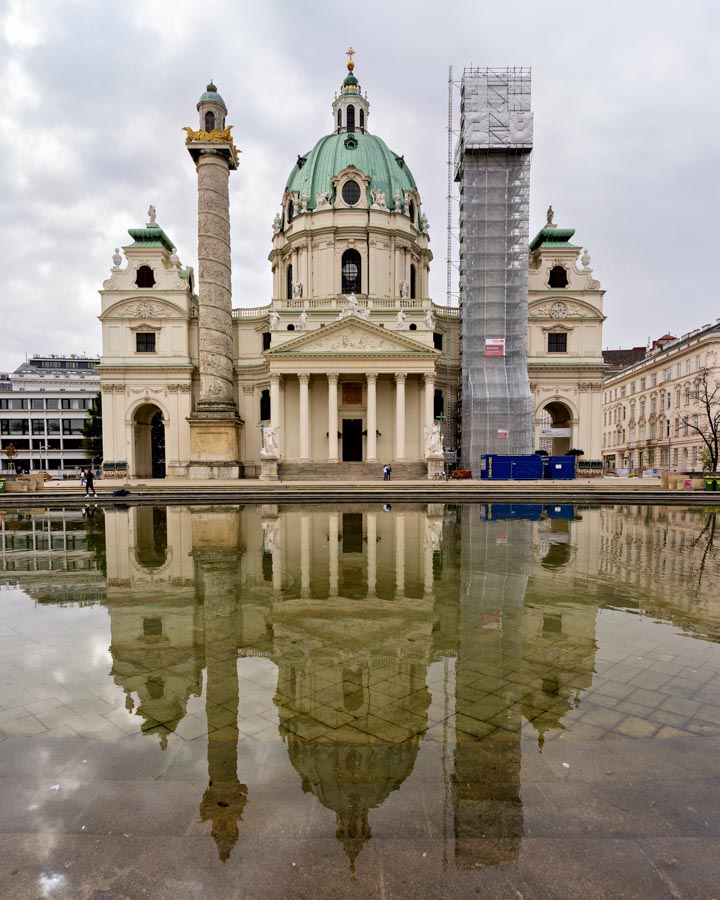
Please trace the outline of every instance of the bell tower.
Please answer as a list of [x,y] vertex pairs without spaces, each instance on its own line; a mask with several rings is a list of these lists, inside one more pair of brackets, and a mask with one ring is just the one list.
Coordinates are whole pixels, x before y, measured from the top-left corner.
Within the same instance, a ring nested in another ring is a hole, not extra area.
[[199,287],[198,323],[199,341],[199,394],[190,418],[191,458],[188,474],[190,478],[231,478],[239,476],[239,431],[241,424],[234,395],[230,225],[229,206],[229,173],[238,167],[238,153],[231,136],[231,126],[225,126],[227,108],[215,85],[211,81],[197,104],[199,127],[197,131],[186,127],[186,146],[196,166],[198,185],[198,265]]
[[352,58],[355,52],[351,46],[346,53],[349,58],[347,65],[348,73],[342,84],[340,95],[336,97],[333,103],[334,127],[335,132],[366,133],[369,114],[369,103],[366,97],[362,97],[360,84],[354,74],[354,62]]

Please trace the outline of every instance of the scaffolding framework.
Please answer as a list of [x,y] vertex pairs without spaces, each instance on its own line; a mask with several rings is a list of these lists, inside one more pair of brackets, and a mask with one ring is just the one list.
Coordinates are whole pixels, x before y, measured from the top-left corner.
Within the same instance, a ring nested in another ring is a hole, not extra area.
[[482,454],[531,454],[533,447],[533,406],[527,370],[527,315],[530,165],[533,133],[529,68],[494,69],[465,68],[461,88],[461,131],[455,159],[455,176],[460,185],[460,287],[462,378],[462,466],[479,474]]

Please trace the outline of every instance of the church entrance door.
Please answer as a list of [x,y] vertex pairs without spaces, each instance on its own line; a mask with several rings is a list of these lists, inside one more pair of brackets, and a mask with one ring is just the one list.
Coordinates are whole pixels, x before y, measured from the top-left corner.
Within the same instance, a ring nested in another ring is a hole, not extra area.
[[342,426],[342,458],[344,462],[357,461],[362,461],[362,419],[343,419]]

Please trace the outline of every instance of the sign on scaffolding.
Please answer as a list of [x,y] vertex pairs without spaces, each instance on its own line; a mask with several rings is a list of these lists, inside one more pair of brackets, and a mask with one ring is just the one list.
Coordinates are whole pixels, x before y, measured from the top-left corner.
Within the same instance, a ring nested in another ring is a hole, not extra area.
[[505,357],[505,338],[487,338],[485,341],[485,357]]

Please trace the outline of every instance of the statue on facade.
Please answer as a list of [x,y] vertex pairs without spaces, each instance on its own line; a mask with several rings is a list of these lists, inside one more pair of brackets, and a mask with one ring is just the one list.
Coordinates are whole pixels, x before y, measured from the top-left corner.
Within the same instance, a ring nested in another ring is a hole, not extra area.
[[301,197],[301,207],[300,209],[301,213],[308,213],[308,204],[309,196],[307,191],[303,191]]
[[298,320],[297,329],[300,330],[305,330],[308,318],[307,311],[303,310],[300,315]]
[[423,232],[427,232],[429,228],[429,224],[427,216],[423,211],[420,218],[421,228]]
[[291,196],[293,212],[293,215],[297,216],[300,212],[300,198],[298,192],[292,192]]
[[357,313],[358,317],[364,320],[368,320],[371,314],[371,310],[369,306],[367,306]]
[[554,225],[554,211],[552,206],[550,205],[547,210],[546,217],[547,217],[546,226]]
[[400,213],[402,209],[401,195],[399,189],[396,189],[393,194],[394,208],[395,212]]
[[352,294],[346,297],[346,305],[340,312],[337,319],[343,319],[353,315],[358,315],[358,303],[355,294]]
[[329,206],[331,197],[331,191],[327,190],[328,191],[316,191],[316,197],[315,208],[321,208],[327,206]]
[[267,426],[262,429],[262,437],[263,445],[260,452],[261,458],[278,458],[279,454],[279,426]]
[[428,309],[425,314],[425,325],[428,330],[434,330],[436,322],[435,318],[432,312],[432,310]]
[[112,257],[113,264],[115,268],[119,267],[122,262],[122,257],[119,248],[115,248],[115,251]]
[[293,285],[292,291],[294,299],[302,299],[303,295],[303,284],[299,281],[295,281]]
[[179,256],[175,247],[174,246],[170,255],[169,260],[172,265],[176,267],[180,265],[180,261]]
[[372,202],[372,206],[383,210],[387,209],[386,195],[385,195],[384,191],[377,189],[371,189]]
[[409,295],[409,285],[406,280],[402,280],[399,287],[399,293],[401,299],[407,299]]
[[279,328],[281,319],[279,314],[275,309],[270,314],[270,325],[271,331],[275,331]]
[[581,262],[584,268],[587,269],[589,268],[591,260],[590,254],[587,248],[584,248],[583,253],[581,257]]
[[262,520],[263,538],[263,548],[266,553],[272,553],[278,546],[278,520]]
[[403,211],[405,215],[410,216],[410,205],[412,198],[411,191],[405,191],[404,194]]
[[398,331],[404,329],[404,325],[406,317],[406,315],[403,310],[399,310],[396,317],[396,327]]
[[440,427],[435,421],[432,424],[424,427],[425,437],[425,453],[426,457],[436,457],[442,455],[443,450],[442,445],[442,436],[440,431]]
[[156,209],[154,205],[150,205],[148,209],[148,218],[147,227],[157,227],[156,218]]
[[281,229],[281,216],[277,212],[273,220],[272,226],[273,230],[273,234],[277,235]]

